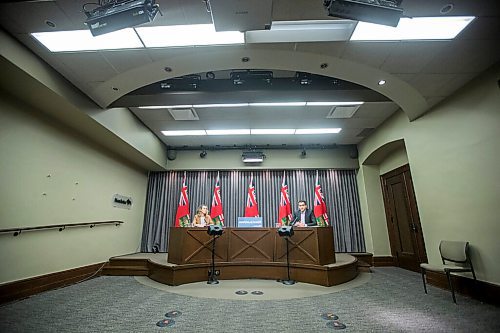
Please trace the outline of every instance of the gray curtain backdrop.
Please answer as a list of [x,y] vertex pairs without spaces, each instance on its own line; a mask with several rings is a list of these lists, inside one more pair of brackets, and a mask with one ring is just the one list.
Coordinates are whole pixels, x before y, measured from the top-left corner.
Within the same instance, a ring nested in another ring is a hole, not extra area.
[[[320,183],[327,207],[330,223],[333,227],[336,252],[365,252],[365,245],[355,170],[329,170],[318,170]],[[253,174],[256,195],[260,214],[263,218],[263,227],[274,227],[278,220],[280,192],[284,170],[275,170],[235,171],[220,171],[221,194],[225,220],[224,225],[228,227],[237,227],[237,217],[244,216],[248,187],[251,175]],[[159,247],[160,252],[167,252],[169,228],[175,224],[174,220],[179,201],[184,171],[171,171],[169,172],[150,172],[149,177],[141,246],[141,252],[151,252],[154,245]],[[186,171],[187,179],[188,195],[192,220],[198,205],[206,204],[210,208],[217,175],[217,171]],[[308,204],[308,208],[314,209],[314,191],[316,170],[286,170],[286,179],[288,184],[292,210],[298,209],[297,204],[298,200],[305,200]]]

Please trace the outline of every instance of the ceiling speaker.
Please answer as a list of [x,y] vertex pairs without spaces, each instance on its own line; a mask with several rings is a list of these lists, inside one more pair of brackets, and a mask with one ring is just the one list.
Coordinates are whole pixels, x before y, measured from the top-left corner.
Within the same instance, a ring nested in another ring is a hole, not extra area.
[[167,149],[167,156],[168,160],[172,161],[176,159],[177,153],[177,152],[178,151],[174,150],[169,149],[168,151]]

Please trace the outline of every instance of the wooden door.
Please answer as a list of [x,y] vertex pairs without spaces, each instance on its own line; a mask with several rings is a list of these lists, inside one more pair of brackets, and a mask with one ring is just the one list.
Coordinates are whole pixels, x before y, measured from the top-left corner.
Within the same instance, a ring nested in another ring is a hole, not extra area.
[[409,165],[405,165],[381,176],[382,187],[391,248],[391,252],[395,258],[395,264],[402,268],[418,272],[420,271],[419,264],[423,262],[427,262],[425,247],[413,186]]

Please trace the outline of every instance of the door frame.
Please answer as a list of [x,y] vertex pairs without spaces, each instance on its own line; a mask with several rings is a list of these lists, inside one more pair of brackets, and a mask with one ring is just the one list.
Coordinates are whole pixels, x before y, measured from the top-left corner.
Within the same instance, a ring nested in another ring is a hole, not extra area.
[[391,214],[389,206],[389,194],[387,190],[387,179],[402,174],[403,176],[406,193],[408,200],[409,213],[415,228],[413,235],[417,249],[414,249],[420,263],[424,263],[427,262],[427,257],[424,238],[422,230],[414,188],[409,164],[405,164],[380,176],[381,185],[384,204],[384,208],[388,231],[389,241],[392,255],[394,259],[394,264],[400,268],[400,264],[398,258],[396,246],[396,231],[391,220]]

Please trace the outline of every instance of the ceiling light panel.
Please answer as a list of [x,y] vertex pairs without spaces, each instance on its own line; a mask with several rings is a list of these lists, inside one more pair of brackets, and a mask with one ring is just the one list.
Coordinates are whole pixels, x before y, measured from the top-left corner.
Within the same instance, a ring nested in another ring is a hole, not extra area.
[[445,40],[454,38],[466,27],[474,20],[475,16],[445,16],[441,17],[427,17],[401,18],[397,27],[393,27],[364,22],[359,22],[351,37],[350,41],[376,41],[399,40]]
[[307,102],[306,105],[309,106],[337,106],[360,105],[364,104],[364,102]]
[[251,129],[251,134],[254,135],[292,135],[295,133],[295,129]]
[[341,128],[316,128],[312,129],[297,129],[295,132],[295,134],[332,134],[339,133],[341,130]]
[[231,129],[227,130],[206,130],[208,136],[209,135],[250,135],[250,129]]
[[129,28],[94,37],[89,30],[59,31],[31,33],[32,36],[52,52],[94,51],[99,50],[126,49],[143,48],[143,45],[134,30]]
[[245,107],[249,105],[248,103],[230,103],[226,104],[203,104],[193,105],[193,107],[198,108],[216,108],[235,107]]
[[205,130],[164,130],[166,131],[162,131],[162,134],[166,136],[200,136],[205,135],[207,134]]
[[249,103],[250,106],[306,106],[306,102],[275,102],[273,103]]
[[194,25],[157,26],[151,27],[139,27],[135,29],[144,43],[146,47],[174,47],[187,46],[210,45],[237,44],[244,44],[244,33],[236,31],[232,31],[216,32],[213,24],[196,24]]

